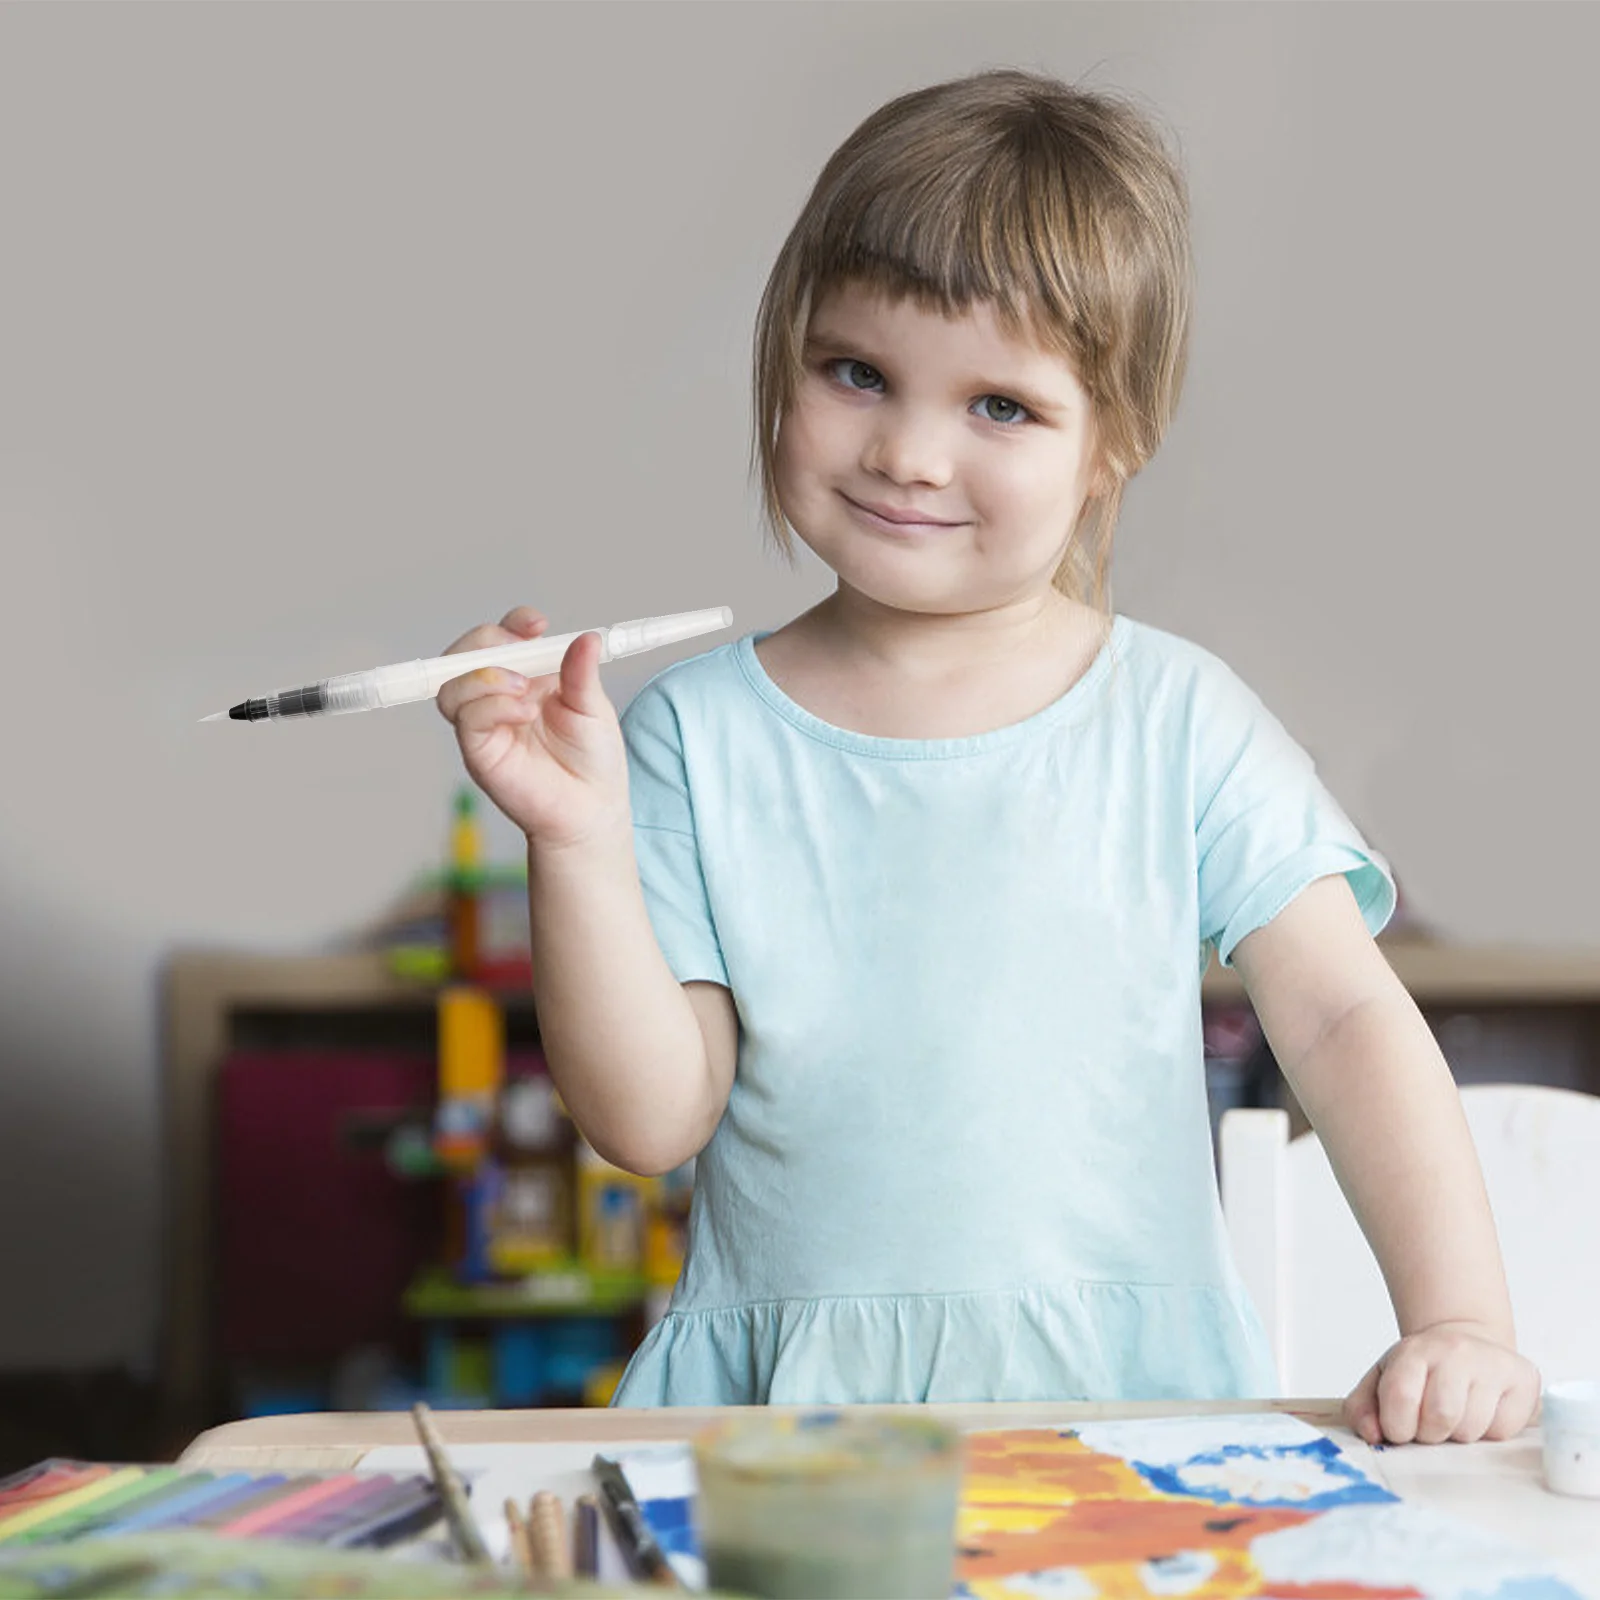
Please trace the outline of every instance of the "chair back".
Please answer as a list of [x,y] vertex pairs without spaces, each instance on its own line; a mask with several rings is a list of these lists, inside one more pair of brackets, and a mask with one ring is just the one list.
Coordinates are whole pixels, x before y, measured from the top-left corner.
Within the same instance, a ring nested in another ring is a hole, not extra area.
[[[1236,1261],[1267,1330],[1285,1394],[1328,1396],[1346,1394],[1399,1334],[1380,1273],[1314,1132],[1290,1141],[1286,1112],[1238,1108],[1223,1114],[1218,1142],[1222,1204]],[[1564,1089],[1519,1085],[1468,1085],[1459,1092],[1484,1174],[1504,1257],[1520,1349],[1537,1365],[1546,1381],[1600,1374],[1600,1098]]]

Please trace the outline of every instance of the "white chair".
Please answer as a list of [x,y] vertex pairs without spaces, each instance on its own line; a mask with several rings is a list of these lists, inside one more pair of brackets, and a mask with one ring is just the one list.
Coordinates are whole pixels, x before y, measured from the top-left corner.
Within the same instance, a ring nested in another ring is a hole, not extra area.
[[[1237,1264],[1268,1333],[1284,1394],[1329,1396],[1346,1394],[1399,1334],[1381,1275],[1314,1133],[1290,1141],[1285,1111],[1236,1108],[1222,1116],[1219,1143],[1219,1172],[1223,1207]],[[1548,1381],[1600,1375],[1600,1097],[1560,1089],[1519,1084],[1466,1086],[1460,1094],[1482,1166],[1506,1265],[1519,1346]]]

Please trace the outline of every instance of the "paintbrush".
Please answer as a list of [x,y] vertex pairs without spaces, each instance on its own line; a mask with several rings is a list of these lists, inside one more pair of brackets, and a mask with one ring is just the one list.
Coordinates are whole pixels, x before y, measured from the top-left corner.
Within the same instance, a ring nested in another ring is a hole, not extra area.
[[565,1582],[573,1577],[573,1551],[568,1536],[565,1510],[559,1497],[550,1491],[539,1491],[532,1498],[525,1525],[526,1535],[535,1574],[552,1583]]
[[517,1501],[511,1497],[507,1497],[503,1505],[509,1532],[510,1551],[513,1565],[523,1574],[532,1575],[535,1570],[529,1536],[529,1525]]
[[463,1560],[474,1564],[491,1565],[492,1560],[467,1501],[466,1490],[447,1452],[426,1403],[418,1402],[413,1405],[412,1416],[435,1484],[438,1489],[448,1525],[458,1553]]
[[591,1469],[601,1493],[600,1503],[632,1576],[643,1583],[672,1588],[681,1587],[675,1571],[666,1557],[648,1524],[619,1465],[613,1460],[597,1454],[593,1459]]

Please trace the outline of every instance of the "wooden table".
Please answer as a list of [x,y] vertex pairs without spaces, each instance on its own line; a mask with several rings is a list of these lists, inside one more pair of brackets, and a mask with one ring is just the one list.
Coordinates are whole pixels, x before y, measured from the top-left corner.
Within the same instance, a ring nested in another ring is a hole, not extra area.
[[[1411,1445],[1373,1451],[1340,1426],[1338,1400],[1290,1400],[1260,1402],[1037,1403],[873,1408],[922,1410],[964,1429],[1059,1425],[1118,1418],[1276,1410],[1296,1415],[1328,1433],[1364,1471],[1409,1501],[1429,1505],[1482,1529],[1496,1531],[1549,1558],[1569,1583],[1600,1600],[1600,1501],[1556,1496],[1542,1486],[1540,1433],[1533,1427],[1512,1441],[1466,1445]],[[182,1464],[225,1470],[339,1470],[357,1466],[372,1449],[416,1443],[410,1419],[406,1413],[329,1413],[265,1418],[227,1424],[200,1434],[183,1454]],[[679,1441],[732,1414],[733,1408],[666,1408],[646,1410],[515,1410],[435,1413],[446,1444],[567,1444],[589,1452],[618,1442]]]

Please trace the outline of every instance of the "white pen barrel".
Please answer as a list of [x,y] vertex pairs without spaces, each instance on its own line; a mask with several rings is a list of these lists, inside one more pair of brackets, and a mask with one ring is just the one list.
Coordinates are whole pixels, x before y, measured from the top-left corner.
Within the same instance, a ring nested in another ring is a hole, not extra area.
[[520,641],[467,652],[462,652],[408,664],[423,670],[431,687],[410,698],[423,698],[436,694],[442,684],[456,677],[490,666],[503,667],[529,677],[538,676],[557,670],[567,648],[581,633],[573,633]]
[[431,682],[425,661],[420,659],[375,669],[363,675],[369,679],[375,707],[389,707],[430,698],[436,693],[437,685]]
[[308,713],[327,715],[365,711],[379,708],[384,702],[377,698],[371,680],[372,674],[364,672],[331,676],[316,685],[317,704],[304,707]]

